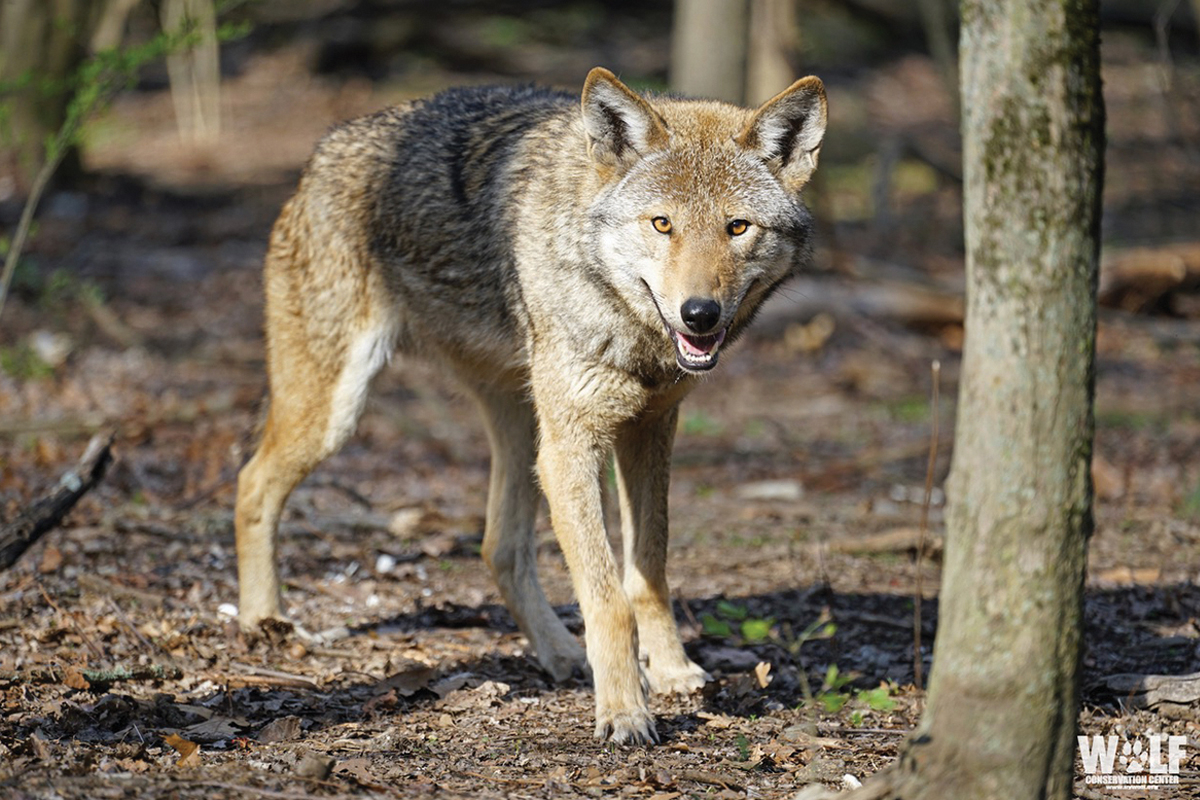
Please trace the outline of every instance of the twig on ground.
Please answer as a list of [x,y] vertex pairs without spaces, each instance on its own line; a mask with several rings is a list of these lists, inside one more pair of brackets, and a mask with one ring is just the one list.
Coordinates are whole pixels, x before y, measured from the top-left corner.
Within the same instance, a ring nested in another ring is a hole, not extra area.
[[82,496],[100,482],[113,459],[111,452],[114,435],[111,431],[93,436],[76,468],[63,475],[56,489],[19,514],[15,520],[0,528],[0,569],[7,569],[33,544],[47,532],[57,527]]
[[147,639],[136,627],[113,597],[109,596],[107,599],[110,607],[122,623],[134,636],[146,650],[152,652],[165,653],[163,648],[154,644]]
[[91,652],[97,660],[103,660],[105,655],[101,649],[95,644],[79,624],[75,614],[65,614],[46,590],[40,583],[38,586],[39,590],[47,604],[52,607],[59,616],[70,619],[72,625],[76,633]]
[[225,683],[232,685],[240,682],[248,686],[271,686],[287,688],[299,688],[320,690],[322,686],[317,680],[301,675],[274,670],[238,664],[233,664],[233,668],[246,670],[246,674],[225,674],[212,679],[216,682]]
[[158,608],[168,604],[173,598],[155,593],[123,585],[94,574],[86,573],[80,573],[77,577],[77,582],[82,589],[96,594],[105,596],[111,600],[120,597],[131,599],[143,604]]
[[[94,686],[130,681],[151,681],[176,680],[183,677],[183,672],[178,667],[161,665],[145,665],[132,667],[120,667],[106,670],[100,669],[77,669],[78,674]],[[66,677],[67,670],[59,667],[49,666],[14,670],[0,671],[0,683],[20,684],[62,683]]]

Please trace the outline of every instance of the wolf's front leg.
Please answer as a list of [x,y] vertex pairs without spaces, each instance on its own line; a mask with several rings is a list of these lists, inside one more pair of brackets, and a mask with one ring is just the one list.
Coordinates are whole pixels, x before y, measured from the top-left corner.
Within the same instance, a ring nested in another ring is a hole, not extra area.
[[608,417],[622,411],[619,388],[604,385],[604,396],[574,397],[571,384],[555,375],[541,382],[535,365],[534,390],[541,435],[537,467],[550,509],[552,524],[569,568],[586,627],[586,649],[594,680],[596,708],[595,736],[619,742],[646,743],[658,741],[653,718],[647,703],[647,689],[637,658],[635,613],[623,590],[614,556],[603,523],[600,481],[616,422]]
[[493,574],[506,605],[529,640],[541,665],[557,681],[565,681],[576,671],[586,668],[584,651],[549,605],[537,576],[537,545],[534,526],[540,497],[534,473],[536,454],[537,425],[532,403],[525,397],[486,386],[478,386],[475,393],[486,424],[492,452],[491,476],[487,504],[487,516],[482,554]]
[[678,413],[677,405],[665,411],[645,415],[623,426],[615,446],[624,550],[624,587],[635,611],[642,654],[647,658],[647,674],[651,688],[659,694],[686,693],[702,688],[711,677],[688,657],[683,648],[672,611],[666,573],[668,534],[668,493],[670,460]]

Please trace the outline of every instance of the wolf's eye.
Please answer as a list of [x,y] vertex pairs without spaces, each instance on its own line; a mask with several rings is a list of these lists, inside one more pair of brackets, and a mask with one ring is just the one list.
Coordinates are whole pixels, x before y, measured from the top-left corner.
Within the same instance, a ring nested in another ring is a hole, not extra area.
[[732,236],[739,236],[743,234],[748,230],[749,224],[746,220],[732,220],[727,226],[727,232]]
[[661,216],[659,216],[652,219],[652,224],[656,231],[663,234],[669,234],[672,230],[672,224],[668,218]]

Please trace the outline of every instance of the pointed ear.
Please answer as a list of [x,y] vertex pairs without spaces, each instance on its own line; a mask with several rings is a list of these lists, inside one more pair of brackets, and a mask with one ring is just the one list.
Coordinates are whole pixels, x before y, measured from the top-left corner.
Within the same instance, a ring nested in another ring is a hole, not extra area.
[[612,166],[625,167],[651,151],[667,144],[669,134],[665,122],[649,103],[618,80],[612,72],[597,66],[588,75],[582,91],[582,116],[588,140],[589,153],[595,162]]
[[745,129],[736,138],[737,143],[765,159],[789,191],[797,191],[806,183],[816,168],[820,148],[826,128],[827,106],[825,91],[821,80],[810,76],[799,80],[759,108]]

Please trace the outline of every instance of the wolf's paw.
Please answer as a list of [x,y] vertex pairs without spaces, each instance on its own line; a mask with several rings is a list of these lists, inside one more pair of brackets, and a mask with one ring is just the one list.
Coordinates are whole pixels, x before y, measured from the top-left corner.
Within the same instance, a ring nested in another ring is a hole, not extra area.
[[656,668],[652,660],[646,671],[651,690],[657,694],[689,694],[702,688],[713,678],[707,672],[698,665],[689,660],[682,664]]
[[574,675],[586,676],[590,674],[585,651],[577,642],[572,640],[560,644],[557,648],[537,652],[536,656],[539,664],[551,677],[557,683],[562,683],[568,680]]
[[636,709],[607,713],[598,711],[594,736],[598,739],[609,740],[621,744],[644,745],[657,744],[659,740],[652,714],[646,709]]
[[238,616],[238,627],[248,633],[262,631],[264,625],[269,626],[277,624],[288,625],[293,623],[283,611],[279,595],[268,591],[247,591],[238,597],[238,606],[235,611]]

